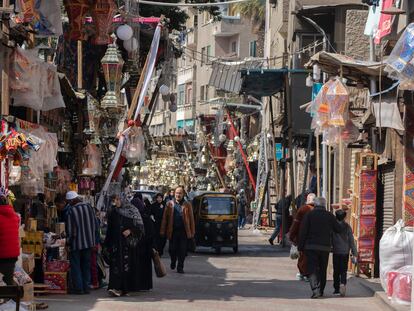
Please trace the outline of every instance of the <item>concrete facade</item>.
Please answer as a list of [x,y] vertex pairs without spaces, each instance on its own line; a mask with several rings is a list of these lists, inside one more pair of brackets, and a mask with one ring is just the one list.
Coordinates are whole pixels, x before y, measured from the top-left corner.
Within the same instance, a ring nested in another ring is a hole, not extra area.
[[369,41],[368,36],[364,35],[365,24],[368,16],[368,11],[364,10],[348,10],[346,13],[345,41],[345,51],[346,55],[356,58],[356,59],[367,60],[369,59]]

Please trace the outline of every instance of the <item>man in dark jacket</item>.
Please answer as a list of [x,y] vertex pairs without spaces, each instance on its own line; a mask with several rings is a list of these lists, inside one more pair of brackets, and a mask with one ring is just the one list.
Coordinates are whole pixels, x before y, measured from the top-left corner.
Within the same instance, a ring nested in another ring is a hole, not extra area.
[[319,197],[314,200],[315,207],[312,211],[306,214],[302,222],[299,239],[298,250],[305,252],[308,262],[308,272],[310,276],[310,285],[313,293],[311,298],[319,298],[323,295],[326,284],[326,276],[328,261],[332,243],[331,241],[332,233],[336,232],[338,233],[345,229],[344,223],[340,224],[336,219],[334,215],[326,210],[326,202],[325,198]]
[[274,243],[274,241],[279,234],[281,229],[283,229],[286,233],[286,228],[282,228],[283,218],[283,210],[285,210],[285,218],[287,214],[288,214],[292,199],[291,195],[287,196],[286,197],[286,193],[285,192],[285,196],[279,200],[276,206],[276,219],[275,228],[271,236],[268,241],[272,246]]

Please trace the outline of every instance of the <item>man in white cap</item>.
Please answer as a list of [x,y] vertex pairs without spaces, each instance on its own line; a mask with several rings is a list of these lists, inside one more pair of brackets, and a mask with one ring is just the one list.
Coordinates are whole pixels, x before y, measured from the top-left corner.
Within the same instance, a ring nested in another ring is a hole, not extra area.
[[[313,210],[314,206],[314,200],[316,196],[314,193],[309,193],[306,198],[306,204],[300,207],[297,212],[292,225],[289,232],[289,238],[293,245],[297,246],[302,222],[306,214]],[[298,263],[297,265],[299,272],[296,277],[300,280],[307,280],[308,275],[306,266],[307,262],[305,253],[302,250],[299,254]]]
[[314,201],[315,208],[306,214],[302,222],[299,237],[298,250],[305,252],[307,260],[307,272],[309,275],[310,285],[313,293],[311,297],[313,299],[323,296],[326,283],[326,277],[329,254],[332,244],[331,239],[333,231],[339,233],[346,229],[345,225],[338,222],[333,214],[326,210],[326,199],[322,197],[317,197]]
[[70,207],[67,214],[66,223],[67,242],[70,250],[69,257],[71,267],[72,291],[73,294],[88,294],[91,275],[91,252],[96,243],[97,222],[94,210],[89,204],[83,202],[79,196],[75,191],[69,191],[66,195],[66,199]]

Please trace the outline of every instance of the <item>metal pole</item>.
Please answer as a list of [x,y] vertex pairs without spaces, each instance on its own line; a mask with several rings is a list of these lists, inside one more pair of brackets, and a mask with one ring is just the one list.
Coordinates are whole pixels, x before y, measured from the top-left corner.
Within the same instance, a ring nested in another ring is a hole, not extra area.
[[305,201],[304,198],[304,194],[306,190],[307,181],[308,175],[308,169],[311,156],[311,151],[313,140],[313,135],[315,135],[311,132],[309,135],[308,142],[307,155],[305,165],[304,180],[302,188],[301,196],[300,201],[300,206],[302,206],[303,205]]

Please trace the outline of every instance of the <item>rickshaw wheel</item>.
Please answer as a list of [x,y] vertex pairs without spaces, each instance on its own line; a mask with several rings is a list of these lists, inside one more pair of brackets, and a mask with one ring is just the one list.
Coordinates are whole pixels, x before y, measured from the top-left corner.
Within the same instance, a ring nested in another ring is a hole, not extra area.
[[215,247],[215,252],[216,254],[220,254],[221,252],[221,248],[219,247]]
[[233,251],[235,254],[238,253],[238,246],[237,245],[233,247]]

